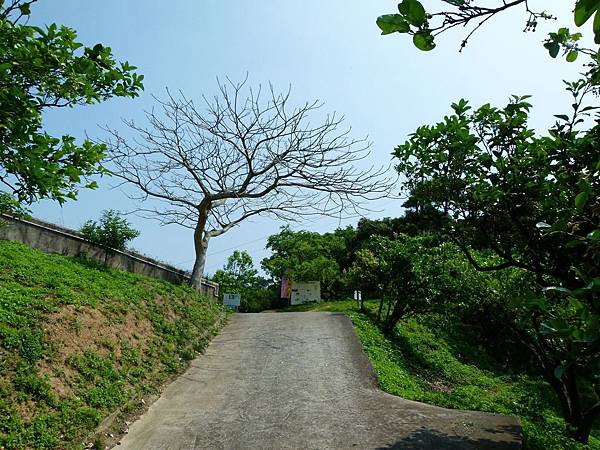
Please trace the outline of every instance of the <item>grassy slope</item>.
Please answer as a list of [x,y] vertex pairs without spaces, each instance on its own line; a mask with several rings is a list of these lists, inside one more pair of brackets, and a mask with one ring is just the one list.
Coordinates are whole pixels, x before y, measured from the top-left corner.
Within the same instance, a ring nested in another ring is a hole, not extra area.
[[[363,345],[378,374],[381,388],[389,393],[406,398],[451,408],[485,411],[519,416],[522,422],[526,448],[538,450],[580,449],[584,447],[565,437],[565,423],[560,417],[554,395],[549,386],[537,377],[513,373],[501,367],[477,344],[478,340],[467,328],[455,323],[449,323],[441,317],[432,315],[405,320],[398,325],[394,339],[386,338],[369,317],[358,312],[355,301],[339,301],[288,308],[287,310],[341,311],[350,316]],[[600,430],[596,430],[588,448],[600,449]],[[370,301],[367,306],[373,310],[376,304]]]
[[153,396],[167,379],[182,371],[197,352],[202,350],[225,320],[224,310],[192,289],[133,274],[108,269],[62,256],[45,254],[18,243],[0,241],[0,448],[81,448],[85,442],[95,441],[95,447],[104,447],[103,434],[94,435],[94,431],[104,418],[112,414],[117,418],[112,425],[117,434],[123,426],[124,417],[139,409],[143,398]]

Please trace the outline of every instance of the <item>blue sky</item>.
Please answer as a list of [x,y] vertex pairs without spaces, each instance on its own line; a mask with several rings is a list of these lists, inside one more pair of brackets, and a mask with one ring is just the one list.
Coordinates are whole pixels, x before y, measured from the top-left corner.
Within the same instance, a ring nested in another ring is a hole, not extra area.
[[[326,103],[326,109],[344,114],[356,137],[368,135],[373,144],[372,160],[377,165],[390,165],[393,147],[403,142],[417,126],[436,121],[448,113],[451,102],[465,97],[475,105],[486,103],[503,105],[510,94],[530,94],[535,107],[533,125],[540,130],[553,122],[553,115],[568,111],[569,97],[561,93],[562,79],[575,79],[582,66],[551,59],[541,44],[547,32],[564,25],[573,28],[571,16],[572,1],[562,2],[552,11],[560,20],[540,25],[536,33],[523,33],[525,14],[517,10],[498,18],[480,31],[462,53],[458,53],[459,44],[465,33],[459,30],[443,37],[434,51],[426,53],[416,50],[408,38],[400,35],[380,36],[374,22],[378,15],[395,11],[397,2],[388,1],[306,0],[299,2],[255,0],[175,0],[171,2],[152,0],[40,0],[33,8],[31,23],[40,24],[54,22],[76,28],[81,41],[88,45],[100,42],[111,47],[117,58],[135,64],[145,76],[146,91],[136,100],[115,99],[100,105],[50,112],[45,117],[47,129],[52,133],[101,138],[103,133],[98,124],[119,128],[121,117],[143,122],[144,112],[153,105],[152,93],[161,97],[165,88],[181,90],[190,98],[214,94],[217,76],[241,80],[248,72],[251,85],[270,82],[284,90],[291,84],[294,98],[301,102],[318,98]],[[131,210],[135,205],[118,189],[110,188],[116,181],[103,178],[97,191],[82,191],[79,200],[63,205],[45,201],[31,207],[35,216],[77,229],[86,219],[98,217],[102,209]],[[156,222],[133,216],[129,220],[143,233],[131,244],[138,250],[183,268],[191,268],[194,256],[191,231],[175,226],[162,227]],[[269,253],[264,247],[267,236],[276,232],[283,223],[272,218],[261,218],[246,223],[211,241],[205,270],[210,273],[221,267],[233,249],[248,250],[257,263]],[[401,215],[401,200],[384,200],[373,206],[379,212],[368,214],[373,218]],[[336,228],[339,223],[330,217],[303,223],[291,223],[293,229],[309,229],[322,232]],[[530,1],[530,7],[548,7],[549,1]]]

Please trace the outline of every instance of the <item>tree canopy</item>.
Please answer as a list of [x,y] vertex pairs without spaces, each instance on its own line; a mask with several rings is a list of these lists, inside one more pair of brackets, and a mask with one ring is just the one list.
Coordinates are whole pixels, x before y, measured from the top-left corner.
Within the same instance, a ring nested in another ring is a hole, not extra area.
[[130,223],[117,211],[113,210],[105,210],[98,221],[92,220],[86,221],[80,230],[84,237],[91,242],[99,246],[105,250],[105,265],[108,261],[109,255],[115,250],[125,250],[127,247],[127,243],[140,235],[139,231],[131,227]]
[[367,201],[386,196],[391,185],[385,174],[386,168],[358,166],[369,154],[369,142],[349,136],[351,130],[343,128],[343,118],[336,114],[322,114],[320,101],[307,102],[298,106],[291,105],[290,90],[278,94],[271,85],[267,90],[249,88],[245,80],[240,83],[219,83],[219,93],[212,99],[204,98],[203,106],[181,95],[159,102],[160,109],[147,113],[148,126],[126,122],[138,139],[125,138],[118,130],[109,130],[111,137],[107,142],[110,148],[112,173],[137,189],[133,198],[143,201],[149,198],[157,199],[159,204],[153,208],[140,203],[140,211],[165,224],[173,223],[193,229],[196,257],[191,279],[192,285],[199,285],[204,268],[206,253],[210,240],[259,215],[267,215],[286,220],[313,215],[329,215],[337,217],[363,210]]
[[[445,225],[445,235],[457,245],[474,268],[481,272],[494,272],[516,268],[534,277],[536,283],[516,296],[507,318],[513,331],[536,359],[536,365],[557,394],[566,420],[572,425],[572,435],[582,443],[587,443],[594,422],[600,415],[600,312],[598,300],[600,289],[600,180],[599,117],[595,104],[588,105],[590,93],[597,91],[600,83],[598,51],[580,46],[581,34],[562,28],[548,36],[543,45],[553,58],[563,53],[567,61],[574,62],[581,52],[588,57],[584,79],[565,83],[572,100],[572,112],[555,115],[556,123],[545,133],[538,135],[528,125],[531,106],[528,96],[513,96],[506,107],[499,108],[486,104],[473,110],[465,99],[452,104],[453,113],[434,125],[419,127],[404,144],[396,147],[397,169],[406,180],[405,191],[423,203],[431,205],[450,219]],[[415,47],[426,51],[433,50],[436,36],[458,26],[469,27],[462,44],[464,48],[472,34],[495,16],[511,8],[522,7],[527,15],[524,31],[534,31],[539,20],[554,18],[547,11],[533,11],[526,0],[490,3],[455,0],[444,2],[440,11],[429,14],[418,0],[402,0],[398,13],[379,17],[378,24],[384,34],[401,33],[412,35]],[[600,2],[596,0],[576,0],[573,19],[576,26],[582,26],[592,18],[596,45],[600,42]],[[478,249],[490,253],[492,259],[480,260]]]
[[[600,291],[600,136],[595,108],[584,103],[595,87],[587,79],[565,84],[573,100],[571,114],[556,114],[557,123],[540,137],[528,125],[531,106],[527,97],[514,96],[504,108],[497,108],[487,104],[473,110],[465,100],[452,104],[453,113],[435,125],[419,127],[405,143],[396,148],[397,169],[406,180],[405,188],[421,199],[447,214],[451,219],[446,228],[447,236],[454,241],[477,270],[487,272],[517,267],[533,274],[541,291],[531,296],[523,295],[515,312],[516,330],[534,355],[547,380],[555,389],[562,403],[565,417],[576,429],[575,435],[582,443],[587,441],[593,422],[600,414],[600,312],[598,300]],[[483,265],[473,254],[475,247],[492,251],[494,259]],[[585,128],[591,119],[595,124],[589,129]]]
[[272,306],[277,298],[275,291],[277,289],[270,289],[266,280],[258,274],[258,270],[254,266],[251,256],[245,251],[235,250],[228,258],[226,263],[223,268],[216,271],[212,278],[215,282],[219,283],[219,294],[222,299],[225,293],[236,293],[241,295],[241,301],[239,310],[243,312],[259,312]]
[[346,252],[346,245],[343,237],[332,233],[321,234],[307,231],[292,231],[287,227],[283,227],[279,234],[273,235],[268,238],[266,247],[272,250],[272,255],[262,260],[261,265],[274,281],[278,282],[284,277],[297,281],[320,281],[323,296],[328,299],[340,294],[342,279],[342,272],[339,261]]
[[[449,0],[442,2],[441,8],[431,12],[427,11],[419,0],[403,0],[398,6],[398,12],[379,16],[376,22],[383,35],[395,33],[406,34],[412,36],[413,43],[419,50],[426,51],[433,50],[436,46],[435,38],[451,29],[462,28],[468,31],[461,44],[461,49],[466,46],[469,40],[476,31],[496,16],[512,9],[521,9],[524,14],[524,31],[534,31],[541,20],[549,20],[557,18],[545,10],[533,10],[527,0],[497,1],[492,2],[459,0]],[[551,33],[545,44],[552,57],[556,57],[561,47],[564,49],[567,61],[575,61],[579,49],[576,43],[582,34],[569,34],[568,29],[564,28],[557,33]],[[576,0],[574,11],[574,24],[579,27],[583,25],[593,17],[593,31],[596,43],[600,45],[600,0]]]
[[114,97],[136,97],[143,88],[143,76],[136,73],[136,68],[128,63],[116,61],[110,48],[100,44],[87,47],[78,41],[76,31],[68,27],[51,24],[44,27],[32,26],[27,23],[34,1],[10,0],[0,2],[0,182],[8,193],[13,194],[19,202],[30,202],[45,198],[64,202],[67,198],[75,199],[80,184],[92,189],[97,184],[89,176],[105,172],[100,163],[104,156],[106,146],[86,139],[79,144],[74,137],[66,134],[59,137],[50,135],[43,127],[43,114],[46,110],[98,103]]

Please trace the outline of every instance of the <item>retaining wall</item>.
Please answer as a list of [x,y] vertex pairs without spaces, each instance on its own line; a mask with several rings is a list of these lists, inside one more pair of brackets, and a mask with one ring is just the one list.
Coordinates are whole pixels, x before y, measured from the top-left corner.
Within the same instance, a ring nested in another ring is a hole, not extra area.
[[[21,242],[41,251],[60,254],[75,257],[84,257],[100,263],[105,263],[105,250],[87,241],[79,232],[37,219],[21,219],[0,213],[0,220],[6,224],[0,227],[0,239]],[[110,253],[107,260],[107,265],[114,268],[161,279],[172,283],[179,284],[185,282],[190,278],[188,273],[164,263],[133,252],[115,250]],[[203,279],[201,291],[217,301],[219,285]]]

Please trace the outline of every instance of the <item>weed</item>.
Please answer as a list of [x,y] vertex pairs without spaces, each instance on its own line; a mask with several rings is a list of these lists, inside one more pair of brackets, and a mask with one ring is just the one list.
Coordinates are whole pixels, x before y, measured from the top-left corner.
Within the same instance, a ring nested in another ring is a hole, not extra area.
[[[82,448],[82,440],[108,415],[142,395],[157,393],[160,386],[168,377],[184,369],[194,350],[202,350],[225,314],[222,308],[186,286],[177,286],[155,279],[110,269],[87,261],[39,252],[19,243],[0,241],[0,388],[0,449],[21,449]],[[70,340],[89,339],[85,346],[75,345],[67,351],[47,329],[52,317],[63,314],[65,320],[56,322],[52,333],[67,334]],[[131,317],[151,325],[136,329],[133,337],[117,336],[111,326],[125,329]],[[94,336],[87,327],[107,318],[109,323]],[[46,367],[43,377],[40,371],[42,366]],[[97,446],[103,449],[103,443],[98,441]]]
[[181,358],[185,361],[189,361],[193,360],[196,356],[196,353],[193,348],[187,348],[182,350],[179,354]]

